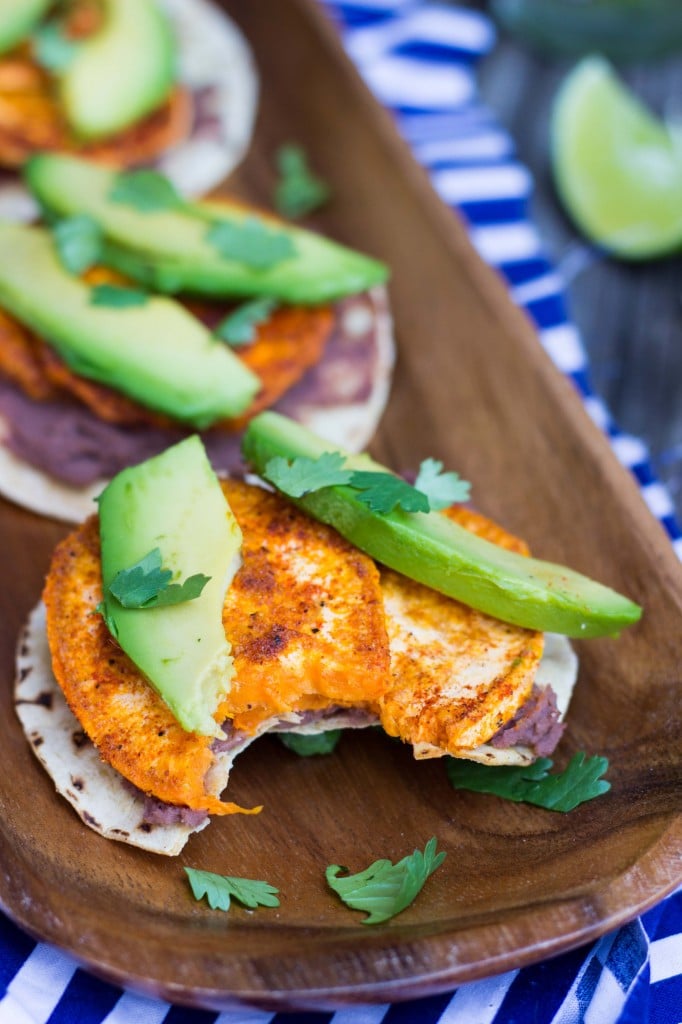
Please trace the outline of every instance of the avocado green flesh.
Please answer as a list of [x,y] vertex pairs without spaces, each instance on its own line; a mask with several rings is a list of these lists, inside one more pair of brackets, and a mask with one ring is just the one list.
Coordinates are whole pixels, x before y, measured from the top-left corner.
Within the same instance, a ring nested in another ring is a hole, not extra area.
[[235,416],[247,409],[261,382],[226,346],[218,342],[205,327],[174,300],[151,296],[145,305],[120,309],[90,304],[91,288],[63,269],[56,255],[50,234],[39,228],[0,222],[0,247],[12,257],[0,262],[0,305],[53,346],[71,368],[83,376],[108,384],[146,406],[166,414],[183,423],[201,429],[222,418]]
[[67,119],[77,134],[86,139],[95,139],[108,136],[125,129],[151,112],[164,102],[173,86],[176,62],[175,43],[168,21],[153,0],[105,0],[103,27],[82,43],[61,79],[61,97]]
[[31,33],[51,5],[52,0],[5,0],[0,5],[0,54],[4,54],[21,42]]
[[[228,689],[234,668],[221,620],[225,592],[240,564],[241,533],[198,437],[194,435],[140,465],[121,471],[99,497],[102,575],[106,619],[120,645],[168,705],[184,729],[207,735],[221,734],[213,715]],[[211,577],[198,597],[177,605],[148,609],[124,608],[107,590],[118,571],[129,568],[157,547],[161,550],[163,568],[172,569],[176,583],[198,573]]]
[[[128,205],[108,199],[116,181],[116,173],[80,159],[53,154],[40,154],[30,160],[25,170],[27,184],[48,214],[62,217],[86,213],[96,221],[108,240],[103,257],[106,263],[155,290],[170,293],[185,291],[214,297],[269,296],[289,303],[318,304],[361,292],[388,279],[387,267],[381,262],[308,231],[263,218],[235,203],[185,203],[181,209],[141,212]],[[295,254],[266,269],[255,269],[242,262],[225,258],[205,237],[212,223],[242,224],[246,220],[259,220],[268,230],[287,235],[293,242]]]
[[[398,508],[385,516],[372,511],[357,498],[357,493],[349,486],[332,486],[291,500],[314,517],[335,527],[342,535],[378,561],[419,582],[501,620],[527,628],[584,638],[617,633],[640,618],[641,608],[622,595],[567,568],[510,552],[477,537],[439,513],[406,513]],[[301,456],[315,458],[327,451],[338,450],[297,424],[275,413],[263,413],[251,420],[242,442],[244,457],[262,475],[269,460],[277,455],[289,459]],[[348,465],[368,469],[366,457],[348,456]],[[371,468],[384,469],[374,462]]]

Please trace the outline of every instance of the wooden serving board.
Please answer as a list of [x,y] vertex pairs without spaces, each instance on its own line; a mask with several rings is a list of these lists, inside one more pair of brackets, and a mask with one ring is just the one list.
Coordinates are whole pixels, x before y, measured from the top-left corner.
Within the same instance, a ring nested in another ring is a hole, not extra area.
[[[413,468],[426,456],[437,457],[472,481],[475,505],[530,541],[535,555],[566,563],[622,591],[645,606],[642,622],[619,637],[577,644],[582,668],[557,762],[564,764],[576,749],[609,756],[612,792],[565,815],[450,789],[442,762],[415,763],[408,749],[374,731],[346,736],[331,757],[298,759],[272,738],[260,741],[236,762],[230,794],[241,805],[266,804],[261,816],[217,819],[174,860],[148,855],[90,833],[60,798],[28,748],[11,706],[15,637],[38,596],[53,545],[66,528],[1,503],[0,530],[4,570],[0,624],[3,771],[0,777],[0,902],[8,914],[28,931],[65,949],[101,976],[177,1002],[218,1009],[246,1003],[272,1009],[336,1007],[345,1003],[413,998],[543,958],[590,940],[637,915],[680,883],[682,572],[666,538],[566,381],[549,362],[531,327],[471,247],[464,228],[438,198],[342,52],[334,30],[313,0],[233,0],[225,5],[253,46],[262,82],[260,114],[252,153],[227,187],[267,205],[271,195],[274,150],[286,140],[304,144],[314,166],[332,185],[335,197],[316,224],[328,234],[383,258],[392,266],[391,291],[400,354],[390,403],[372,448],[376,456],[397,470]],[[368,928],[325,887],[324,868],[334,862],[358,871],[380,855],[397,860],[435,835],[448,858],[413,905],[386,925]],[[182,865],[268,880],[282,890],[279,909],[211,911],[190,896]]]

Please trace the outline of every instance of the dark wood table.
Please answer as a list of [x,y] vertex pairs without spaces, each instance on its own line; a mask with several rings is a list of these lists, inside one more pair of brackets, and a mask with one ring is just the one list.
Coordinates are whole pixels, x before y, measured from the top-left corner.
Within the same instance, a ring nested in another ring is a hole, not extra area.
[[[559,205],[552,183],[548,147],[551,104],[559,83],[574,62],[538,55],[501,32],[497,47],[482,64],[479,79],[483,97],[516,142],[519,158],[532,172],[536,185],[531,211],[550,258],[565,275],[570,312],[581,333],[590,359],[592,387],[605,401],[619,426],[648,443],[654,473],[667,485],[675,503],[678,521],[682,520],[682,256],[634,264],[620,262],[596,254],[577,233]],[[682,110],[682,54],[652,63],[619,67],[621,75],[659,116],[673,107]],[[482,0],[469,6],[486,8]]]

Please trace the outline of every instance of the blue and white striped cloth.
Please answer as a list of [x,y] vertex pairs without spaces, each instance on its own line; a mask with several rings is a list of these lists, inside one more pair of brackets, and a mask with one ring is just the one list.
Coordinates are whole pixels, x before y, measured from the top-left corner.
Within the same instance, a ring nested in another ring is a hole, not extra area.
[[[516,157],[512,143],[477,97],[474,64],[495,42],[490,21],[475,12],[413,0],[323,0],[338,24],[349,52],[379,100],[395,114],[398,125],[444,200],[464,216],[479,253],[505,276],[514,299],[527,309],[537,326],[540,340],[558,367],[574,381],[592,417],[607,434],[619,459],[635,473],[651,511],[662,521],[681,556],[682,541],[669,496],[652,475],[643,443],[620,432],[591,386],[583,344],[565,309],[562,279],[544,256],[541,240],[526,210],[533,181]],[[641,917],[590,945],[530,967],[463,985],[452,992],[407,1003],[348,1008],[335,1013],[275,1014],[247,1010],[221,1013],[185,1009],[125,991],[94,978],[61,952],[29,938],[0,915],[0,1024],[328,1024],[617,1024],[682,1024],[682,893],[681,889]]]

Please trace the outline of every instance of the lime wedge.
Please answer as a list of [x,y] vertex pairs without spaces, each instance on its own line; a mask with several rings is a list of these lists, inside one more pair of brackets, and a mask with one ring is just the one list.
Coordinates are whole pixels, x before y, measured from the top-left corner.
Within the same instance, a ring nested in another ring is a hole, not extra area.
[[618,79],[607,61],[599,57],[588,57],[579,63],[563,83],[556,98],[552,114],[552,163],[557,190],[569,214],[583,233],[606,250],[626,259],[641,259],[664,254],[682,246],[682,145],[679,134],[654,117]]

